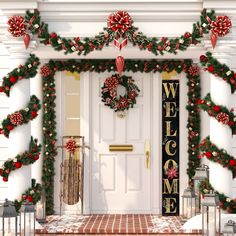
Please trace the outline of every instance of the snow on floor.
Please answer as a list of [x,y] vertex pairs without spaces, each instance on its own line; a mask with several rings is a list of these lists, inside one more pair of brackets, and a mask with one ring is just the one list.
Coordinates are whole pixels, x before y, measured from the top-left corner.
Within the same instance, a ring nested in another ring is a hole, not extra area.
[[[182,227],[182,229],[187,231],[190,230],[201,230],[202,228],[202,215],[200,215],[202,214],[198,215],[188,220]],[[221,217],[221,230],[222,228],[223,230],[224,224],[228,222],[228,220],[231,220],[236,221],[236,214],[222,214]]]

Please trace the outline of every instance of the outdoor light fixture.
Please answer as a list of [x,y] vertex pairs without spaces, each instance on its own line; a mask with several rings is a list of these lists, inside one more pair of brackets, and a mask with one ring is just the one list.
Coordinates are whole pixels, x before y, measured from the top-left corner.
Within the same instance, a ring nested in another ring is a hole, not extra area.
[[209,179],[209,167],[206,165],[201,165],[197,168],[196,168],[194,177],[193,178],[194,184],[194,188],[196,195],[196,199],[197,199],[196,203],[196,207],[200,212],[201,210],[201,194],[199,190],[199,186],[200,182],[205,180],[208,179]]
[[1,236],[17,236],[17,213],[14,204],[6,199],[4,203],[1,205],[0,206],[0,228]]
[[235,236],[236,234],[236,225],[235,221],[231,220],[229,220],[226,224],[225,222],[224,228],[222,232],[223,234],[223,236]]
[[20,235],[23,236],[34,236],[35,234],[35,219],[36,221],[35,212],[35,207],[32,203],[28,202],[23,202],[23,203],[20,209]]
[[202,208],[202,235],[207,236],[215,236],[220,235],[221,227],[221,214],[220,203],[218,195],[212,191],[211,190],[209,194],[205,194],[201,204]]
[[183,195],[182,196],[182,213],[183,217],[188,219],[191,218],[196,215],[196,196],[195,192],[193,188],[189,186],[186,190],[185,188]]

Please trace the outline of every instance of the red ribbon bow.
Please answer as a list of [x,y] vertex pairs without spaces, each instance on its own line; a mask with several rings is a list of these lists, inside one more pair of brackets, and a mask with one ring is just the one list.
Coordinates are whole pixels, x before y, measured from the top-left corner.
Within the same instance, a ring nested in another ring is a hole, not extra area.
[[217,37],[222,37],[229,33],[229,31],[232,26],[231,20],[227,17],[229,16],[217,16],[217,17],[216,21],[212,21],[208,16],[206,18],[208,22],[209,22],[211,26],[211,31],[212,33],[211,38],[211,42],[214,49],[215,46],[217,41]]
[[125,33],[130,27],[131,29],[133,21],[130,15],[125,11],[117,11],[116,13],[112,13],[108,18],[107,23],[108,27],[118,34],[118,35],[114,40],[114,45],[120,50],[127,45],[128,42],[126,37],[120,42],[119,38],[120,39],[122,36],[123,38]]

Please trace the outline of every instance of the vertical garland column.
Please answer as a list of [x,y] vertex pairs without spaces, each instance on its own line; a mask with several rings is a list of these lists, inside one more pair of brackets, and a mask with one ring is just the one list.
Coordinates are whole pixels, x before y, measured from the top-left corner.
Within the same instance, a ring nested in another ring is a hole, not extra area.
[[[228,196],[231,196],[232,190],[232,172],[218,164],[219,163],[209,162],[210,172],[210,182],[216,191],[223,193]],[[211,142],[220,148],[224,149],[229,153],[231,153],[232,145],[232,132],[229,126],[224,125],[216,120],[215,118],[211,117],[210,120],[210,136]],[[211,97],[213,102],[220,105],[225,106],[230,110],[231,102],[231,89],[229,84],[225,82],[222,78],[215,77],[214,75],[210,75],[210,91]],[[229,65],[230,59],[228,54],[214,53],[214,57],[222,63]]]
[[[43,144],[43,128],[42,130],[43,124],[43,109],[41,109],[38,113],[37,119],[34,119],[31,123],[31,136],[32,136],[37,139],[39,143]],[[37,74],[34,78],[30,80],[30,95],[36,95],[40,101],[43,101],[43,89],[42,91],[43,84],[42,77],[40,73],[40,69],[38,69],[38,73]],[[39,160],[33,164],[31,165],[32,177],[32,178],[36,180],[36,182],[41,184],[42,182],[43,159],[42,152],[43,154],[43,146],[42,149]],[[42,66],[46,61],[41,60],[40,63]]]
[[[31,166],[23,166],[23,167],[11,173],[8,180],[8,198],[11,200],[20,199],[21,195],[27,188],[31,187]],[[30,52],[33,48],[35,46],[35,42],[31,42],[30,47],[26,50],[22,39],[18,39],[10,37],[9,36],[8,41],[4,42],[5,45],[8,50],[10,55],[9,60],[9,66],[12,68],[18,67],[19,65],[23,65],[29,56]],[[9,139],[10,143],[9,152],[10,157],[13,157],[29,149],[30,133],[30,123],[27,124],[20,126],[13,130],[10,134]],[[15,84],[12,88],[10,92],[9,102],[10,106],[10,113],[22,109],[26,107],[30,99],[30,80],[22,80]]]

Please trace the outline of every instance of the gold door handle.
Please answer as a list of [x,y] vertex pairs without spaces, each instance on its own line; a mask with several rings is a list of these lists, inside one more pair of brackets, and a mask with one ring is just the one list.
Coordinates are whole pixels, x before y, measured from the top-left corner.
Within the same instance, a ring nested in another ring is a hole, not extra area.
[[145,146],[145,164],[147,169],[151,168],[150,167],[150,142],[148,141],[146,141]]

